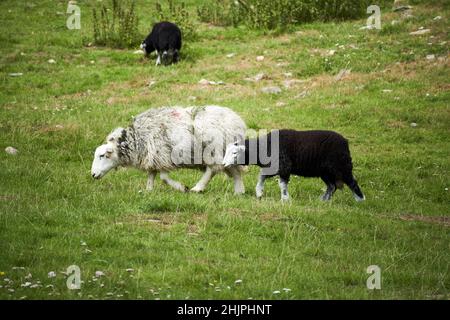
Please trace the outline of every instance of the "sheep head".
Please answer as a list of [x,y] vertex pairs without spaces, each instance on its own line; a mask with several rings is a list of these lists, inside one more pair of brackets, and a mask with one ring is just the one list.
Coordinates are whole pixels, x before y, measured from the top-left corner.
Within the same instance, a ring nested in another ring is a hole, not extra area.
[[225,168],[229,167],[233,165],[237,165],[238,163],[238,159],[242,159],[243,155],[244,157],[245,147],[244,145],[239,145],[238,142],[234,142],[236,143],[232,143],[227,146],[225,156],[224,156],[222,164],[223,164]]
[[98,147],[95,152],[91,170],[91,174],[94,179],[99,179],[106,175],[111,169],[115,168],[120,165],[119,145],[121,142],[121,138],[124,134],[125,130],[122,128],[117,128],[106,138],[106,143]]

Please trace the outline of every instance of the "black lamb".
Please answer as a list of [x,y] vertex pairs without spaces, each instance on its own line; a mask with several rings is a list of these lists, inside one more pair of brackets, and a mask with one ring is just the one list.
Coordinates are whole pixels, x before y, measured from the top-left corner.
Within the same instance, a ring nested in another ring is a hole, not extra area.
[[154,24],[151,32],[141,44],[141,49],[143,49],[147,57],[152,52],[156,50],[157,55],[156,66],[162,63],[165,65],[178,62],[179,60],[179,52],[181,49],[182,41],[181,30],[173,23],[165,21]]
[[256,194],[259,199],[263,195],[264,181],[268,178],[278,175],[280,178],[281,200],[289,200],[287,185],[291,174],[306,177],[319,177],[327,184],[327,189],[321,200],[330,200],[337,188],[342,188],[344,183],[352,190],[354,197],[358,202],[366,199],[352,173],[352,161],[347,139],[335,132],[318,130],[308,131],[299,131],[283,129],[273,131],[268,134],[252,139],[246,139],[243,145],[237,142],[228,146],[223,162],[224,167],[237,164],[244,165],[254,164],[262,167],[256,188]]

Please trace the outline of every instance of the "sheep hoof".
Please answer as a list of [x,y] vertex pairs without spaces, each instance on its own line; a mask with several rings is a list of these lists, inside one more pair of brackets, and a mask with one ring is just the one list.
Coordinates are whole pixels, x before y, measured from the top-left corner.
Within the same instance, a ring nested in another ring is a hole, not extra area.
[[329,201],[331,200],[331,196],[327,195],[329,194],[325,194],[321,196],[321,200],[327,202],[325,201]]
[[191,192],[200,193],[201,193],[205,190],[200,188],[196,186],[190,189]]
[[235,191],[234,194],[235,195],[241,195],[245,194],[245,191],[241,191],[243,190],[239,191]]

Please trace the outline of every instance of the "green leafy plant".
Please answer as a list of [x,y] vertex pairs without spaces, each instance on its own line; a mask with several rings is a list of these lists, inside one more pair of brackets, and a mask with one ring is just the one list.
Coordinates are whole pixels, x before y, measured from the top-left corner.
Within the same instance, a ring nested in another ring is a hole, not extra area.
[[98,13],[94,7],[93,12],[93,32],[94,42],[96,45],[100,45],[118,48],[133,47],[139,44],[142,38],[138,31],[138,18],[135,11],[135,0],[127,1],[111,0],[111,8],[107,8],[105,4],[102,5]]
[[217,0],[204,3],[197,11],[199,17],[201,21],[221,25],[237,25],[242,24],[254,29],[284,29],[292,25],[304,23],[318,20],[323,21],[353,19],[363,17],[366,13],[366,9],[370,2],[369,0],[280,0],[276,1],[270,0]]
[[168,5],[166,6],[161,5],[158,1],[156,4],[156,11],[160,21],[169,21],[174,23],[178,25],[182,32],[183,40],[193,40],[197,37],[195,20],[192,16],[192,14],[188,11],[184,2],[177,4],[172,0],[168,0]]

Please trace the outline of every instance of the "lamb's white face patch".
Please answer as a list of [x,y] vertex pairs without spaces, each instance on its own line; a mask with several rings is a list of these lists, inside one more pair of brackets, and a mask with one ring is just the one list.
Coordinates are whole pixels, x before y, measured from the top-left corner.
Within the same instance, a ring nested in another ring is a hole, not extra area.
[[98,147],[95,152],[91,170],[91,174],[93,178],[98,179],[102,178],[107,173],[112,169],[118,166],[119,162],[118,160],[118,156],[116,148],[114,148],[112,143],[108,143]]
[[225,156],[224,156],[222,164],[226,167],[232,166],[237,164],[237,162],[239,154],[242,154],[245,150],[245,146],[241,145],[239,145],[236,143],[232,143],[227,146]]

